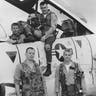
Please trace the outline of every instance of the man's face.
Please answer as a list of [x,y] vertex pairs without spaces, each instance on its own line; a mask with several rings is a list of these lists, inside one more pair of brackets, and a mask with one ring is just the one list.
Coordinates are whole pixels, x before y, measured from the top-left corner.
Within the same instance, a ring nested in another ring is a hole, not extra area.
[[35,50],[33,49],[28,49],[26,53],[26,55],[27,59],[31,61],[34,60],[35,52]]
[[66,52],[63,54],[64,60],[69,61],[71,60],[72,54],[70,52]]
[[46,4],[42,5],[40,5],[40,8],[43,14],[47,14],[48,10],[48,5]]
[[19,34],[20,31],[19,26],[15,25],[11,27],[13,28],[11,29],[14,35],[15,34]]

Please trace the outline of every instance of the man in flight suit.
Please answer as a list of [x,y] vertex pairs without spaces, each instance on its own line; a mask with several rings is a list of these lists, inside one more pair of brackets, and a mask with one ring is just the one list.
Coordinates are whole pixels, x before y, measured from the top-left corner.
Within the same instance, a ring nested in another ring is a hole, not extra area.
[[43,75],[45,76],[49,76],[51,73],[51,68],[52,56],[51,51],[53,42],[55,41],[56,35],[56,31],[57,21],[57,17],[55,13],[50,11],[48,8],[48,4],[44,1],[40,3],[40,8],[42,12],[42,15],[41,13],[39,17],[40,25],[41,23],[40,29],[42,32],[42,34],[41,41],[45,43],[45,47],[44,45],[46,54],[47,62],[47,69]]

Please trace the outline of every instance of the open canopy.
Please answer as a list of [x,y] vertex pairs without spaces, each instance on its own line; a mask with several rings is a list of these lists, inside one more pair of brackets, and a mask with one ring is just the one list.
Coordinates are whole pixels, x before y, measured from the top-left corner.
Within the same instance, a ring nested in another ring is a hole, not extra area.
[[4,0],[10,3],[19,8],[28,13],[33,13],[34,11],[34,9],[32,9],[33,6],[38,3],[38,0],[22,0],[24,1],[20,0]]

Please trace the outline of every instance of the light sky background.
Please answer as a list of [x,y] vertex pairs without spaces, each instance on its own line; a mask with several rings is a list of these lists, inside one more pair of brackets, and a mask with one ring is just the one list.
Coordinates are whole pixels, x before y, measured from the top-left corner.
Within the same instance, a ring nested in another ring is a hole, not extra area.
[[[54,1],[59,4],[63,7],[69,10],[74,14],[80,17],[82,17],[82,16],[86,18],[88,26],[90,26],[94,33],[96,33],[96,0],[51,0]],[[28,14],[25,12],[21,10],[16,7],[15,7],[4,0],[0,0],[0,36],[2,33],[1,27],[3,27],[3,28],[7,34],[8,35],[12,34],[11,33],[11,29],[10,31],[11,25],[13,22],[18,22],[16,21],[22,20],[26,21]],[[64,15],[62,15],[57,18],[59,18],[59,22],[62,22],[62,17],[63,19]],[[59,13],[55,11],[55,12],[58,16]]]

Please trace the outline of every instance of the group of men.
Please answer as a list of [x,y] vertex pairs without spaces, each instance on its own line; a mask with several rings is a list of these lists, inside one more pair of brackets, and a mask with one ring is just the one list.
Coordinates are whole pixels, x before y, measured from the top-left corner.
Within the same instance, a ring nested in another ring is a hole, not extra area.
[[[25,52],[26,59],[22,63],[17,65],[15,71],[14,76],[14,80],[16,91],[17,96],[21,96],[22,93],[22,96],[47,96],[46,84],[41,71],[42,71],[40,67],[39,68],[39,64],[36,63],[34,59],[35,53],[35,49],[32,47],[28,47]],[[61,64],[58,65],[56,69],[54,81],[55,81],[55,90],[54,92],[55,96],[81,96],[86,95],[83,93],[86,93],[86,88],[84,80],[84,75],[83,71],[78,63],[75,62],[71,59],[73,54],[73,50],[72,48],[68,48],[63,52],[63,56],[64,60]],[[22,86],[22,90],[20,90],[20,85]],[[48,86],[51,88],[54,88],[52,87]]]
[[[10,42],[14,44],[23,43],[29,42],[40,41],[44,42],[44,48],[46,53],[47,63],[47,68],[44,74],[42,75],[46,76],[50,76],[51,72],[52,74],[51,69],[52,55],[51,53],[52,45],[56,38],[56,34],[57,20],[58,20],[56,14],[48,9],[48,6],[46,2],[44,1],[40,3],[40,8],[42,12],[41,14],[37,13],[31,14],[28,16],[27,22],[22,21],[16,22],[18,23],[14,23],[11,25],[11,29],[13,33],[10,37],[9,36],[8,42]],[[77,65],[71,59],[71,57],[73,53],[70,50],[72,49],[69,49],[65,51],[63,55],[64,55],[65,61],[60,65],[62,66],[56,69],[58,69],[56,73],[57,87],[56,86],[57,90],[56,89],[57,96],[58,96],[58,90],[60,89],[59,84],[60,83],[61,83],[62,91],[62,96],[76,96],[76,89],[74,89],[78,86],[75,87],[75,82],[74,78],[75,74],[75,65]],[[66,29],[68,29],[67,27],[71,25],[69,24],[73,25],[71,21],[69,20],[65,21],[67,22],[63,22],[62,27],[63,31],[67,31],[60,37],[64,37],[68,35],[73,36],[74,30],[74,26],[69,28],[71,29],[69,30]],[[66,24],[64,23],[67,23],[67,26],[65,26]],[[70,34],[68,33],[69,31],[71,32]],[[79,76],[81,79],[82,77],[81,75],[81,77]],[[65,73],[65,74],[62,73],[66,72]],[[78,87],[81,88],[81,87],[82,86]],[[68,72],[65,71],[67,70]],[[66,92],[67,89],[67,94]],[[79,96],[78,94],[77,96]]]

